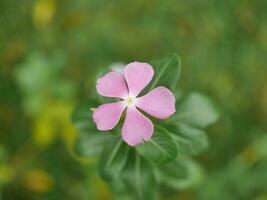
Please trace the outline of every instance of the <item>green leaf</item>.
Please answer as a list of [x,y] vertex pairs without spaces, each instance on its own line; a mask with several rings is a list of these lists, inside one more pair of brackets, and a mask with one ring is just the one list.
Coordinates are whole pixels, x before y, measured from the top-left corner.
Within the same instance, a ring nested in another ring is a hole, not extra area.
[[72,122],[73,122],[75,127],[81,131],[82,130],[96,130],[96,127],[93,121],[92,117],[92,113],[91,109],[94,108],[96,108],[98,106],[98,102],[95,100],[87,100],[82,102],[74,109],[72,116]]
[[121,177],[124,183],[128,193],[137,200],[154,200],[157,194],[157,183],[155,177],[154,171],[153,170],[153,166],[151,165],[144,159],[133,150],[135,149],[131,149],[129,153],[128,159],[122,172],[120,177]]
[[218,120],[219,116],[218,110],[215,107],[211,100],[207,97],[199,93],[193,92],[195,93],[190,94],[188,98],[187,99],[177,111],[177,115],[172,118],[174,121],[178,118],[184,122],[193,126],[204,128],[214,123]]
[[143,144],[137,146],[136,148],[138,153],[149,160],[153,161],[158,164],[166,162],[169,162],[175,159],[177,155],[177,149],[175,141],[172,138],[168,133],[162,131],[156,127],[154,128],[156,128],[154,132],[152,140]]
[[111,180],[115,178],[119,175],[125,164],[127,160],[128,152],[130,147],[119,138],[114,138],[116,139],[111,140],[105,147],[100,157],[99,164],[99,172],[103,179],[107,180]]
[[184,157],[180,157],[175,161],[162,166],[157,169],[157,177],[161,183],[166,185],[175,189],[186,189],[190,187],[194,186],[200,183],[203,177],[203,171],[200,165],[199,165],[194,161],[189,158]]
[[114,136],[108,133],[104,133],[97,130],[95,125],[92,119],[92,113],[91,108],[95,108],[98,103],[97,101],[93,100],[88,100],[79,104],[73,113],[72,118],[74,125],[78,130],[79,132],[79,136],[75,143],[74,152],[78,153],[81,156],[86,156],[86,157],[99,155],[102,152],[103,148]]
[[75,144],[75,148],[74,152],[78,153],[80,156],[87,157],[97,156],[100,155],[103,149],[114,137],[113,135],[108,133],[95,132],[91,131],[93,132],[80,132],[79,136]]
[[158,124],[159,129],[164,132],[170,134],[177,145],[177,148],[178,154],[181,154],[196,155],[202,152],[207,149],[208,145],[208,140],[206,135],[203,131],[196,128],[191,127],[185,124],[180,124],[176,123],[178,124],[165,124],[165,126],[159,126]]
[[181,61],[177,54],[173,54],[175,55],[151,62],[152,67],[153,65],[154,71],[154,77],[150,85],[149,90],[151,90],[158,86],[164,86],[168,88],[173,91],[177,85],[177,83],[179,79],[181,68]]

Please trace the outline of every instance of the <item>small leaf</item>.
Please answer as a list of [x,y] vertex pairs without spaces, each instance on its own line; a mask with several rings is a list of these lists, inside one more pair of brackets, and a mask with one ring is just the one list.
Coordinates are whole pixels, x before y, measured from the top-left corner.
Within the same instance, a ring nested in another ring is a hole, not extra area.
[[130,147],[126,144],[119,138],[116,137],[116,138],[110,141],[105,147],[100,157],[99,164],[100,175],[105,179],[107,180],[111,180],[119,175],[125,164],[127,160],[128,152]]
[[103,148],[113,137],[112,135],[108,133],[104,133],[97,130],[95,125],[92,119],[92,113],[91,108],[95,108],[98,102],[94,100],[88,100],[81,103],[80,103],[74,111],[72,116],[72,120],[75,126],[78,130],[79,132],[79,136],[75,144],[74,151],[74,152],[79,154],[81,156],[86,156],[86,157],[99,155],[102,152]]
[[152,140],[143,144],[137,146],[136,148],[138,153],[149,160],[153,161],[158,164],[160,163],[167,162],[171,161],[175,159],[177,155],[177,149],[175,141],[172,138],[169,134],[158,129],[157,128],[154,132]]
[[161,183],[162,183],[175,189],[186,189],[200,183],[203,177],[203,172],[201,167],[194,161],[189,158],[181,157],[179,157],[176,161],[169,163],[158,168],[157,173],[157,177]]
[[193,126],[204,128],[214,123],[218,120],[219,116],[219,114],[217,110],[211,100],[207,97],[201,94],[194,92],[188,98],[177,111],[177,115],[172,118],[174,120],[178,118],[179,118],[184,122]]
[[125,165],[121,174],[121,177],[127,189],[127,192],[137,200],[154,200],[157,193],[157,184],[153,170],[153,166],[152,166],[132,149],[129,153],[128,159],[126,164]]
[[90,129],[96,130],[96,127],[92,119],[92,113],[91,109],[94,108],[96,108],[98,106],[98,102],[95,100],[88,100],[81,102],[75,109],[72,116],[72,122],[73,122],[75,127],[80,130],[92,130]]
[[114,136],[113,135],[108,133],[94,132],[93,131],[88,134],[88,132],[80,132],[78,140],[76,141],[75,150],[78,154],[84,157],[98,156],[102,151],[105,146],[106,145],[107,145]]
[[181,154],[196,155],[203,151],[207,149],[208,145],[208,140],[206,135],[204,131],[189,126],[185,124],[177,124],[179,123],[172,125],[171,124],[165,125],[165,127],[157,125],[161,130],[162,131],[167,133],[171,135],[175,142],[176,142],[178,150],[178,154]]
[[173,91],[177,85],[177,83],[179,79],[181,68],[181,61],[177,54],[173,54],[175,55],[151,62],[152,67],[154,68],[154,77],[150,85],[149,90],[151,90],[158,86],[164,86],[168,88]]

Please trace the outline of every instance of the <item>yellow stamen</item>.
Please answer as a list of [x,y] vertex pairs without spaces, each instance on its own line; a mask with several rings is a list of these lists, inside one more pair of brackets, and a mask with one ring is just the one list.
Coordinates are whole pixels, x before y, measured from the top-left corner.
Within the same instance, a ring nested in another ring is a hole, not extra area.
[[128,105],[130,105],[134,104],[134,97],[129,97],[125,100]]

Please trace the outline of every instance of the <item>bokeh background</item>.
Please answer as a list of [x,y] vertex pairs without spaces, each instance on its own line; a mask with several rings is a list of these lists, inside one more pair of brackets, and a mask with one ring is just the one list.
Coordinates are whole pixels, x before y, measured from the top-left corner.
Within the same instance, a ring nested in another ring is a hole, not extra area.
[[145,62],[177,52],[182,59],[182,73],[179,86],[185,94],[192,91],[202,92],[214,100],[220,109],[221,119],[207,130],[210,141],[210,149],[195,159],[203,166],[204,175],[200,185],[177,191],[163,191],[161,199],[174,200],[190,200],[245,199],[267,200],[267,40],[267,0],[211,0],[195,1],[173,0],[119,0],[115,1],[95,0],[0,0],[0,199],[9,200],[33,200],[37,199],[58,200],[85,200],[89,199],[104,200],[112,199],[112,192],[98,176],[90,164],[76,157],[72,151],[77,133],[72,124],[70,118],[73,109],[78,102],[88,97],[95,80],[95,76],[98,70],[117,62],[127,63],[136,60]]

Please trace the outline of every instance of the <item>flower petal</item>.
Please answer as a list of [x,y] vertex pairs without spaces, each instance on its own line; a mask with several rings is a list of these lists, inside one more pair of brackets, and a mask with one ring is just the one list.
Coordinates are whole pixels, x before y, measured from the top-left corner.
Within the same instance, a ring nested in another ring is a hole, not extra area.
[[150,65],[146,63],[136,62],[132,62],[127,65],[124,70],[124,76],[128,85],[130,95],[131,95],[135,97],[147,86],[152,79],[154,74],[154,70],[153,69]]
[[128,91],[126,83],[124,77],[121,73],[117,72],[109,72],[102,77],[97,80],[97,86],[96,84],[97,91],[100,95],[108,97],[115,97],[124,98],[128,96]]
[[123,112],[126,107],[126,103],[122,101],[120,102],[104,104],[98,107],[93,113],[93,120],[97,126],[97,129],[102,131],[109,130],[113,129],[117,124],[118,123]]
[[148,141],[151,139],[153,132],[154,128],[152,122],[134,107],[128,107],[126,115],[125,121],[122,128],[122,138],[125,142],[131,146],[135,146],[135,145],[143,143],[144,141]]
[[158,87],[153,90],[147,94],[143,96],[136,99],[136,106],[146,112],[152,116],[157,118],[160,119],[165,119],[169,117],[176,112],[175,105],[175,97],[172,92],[168,89],[164,87]]

